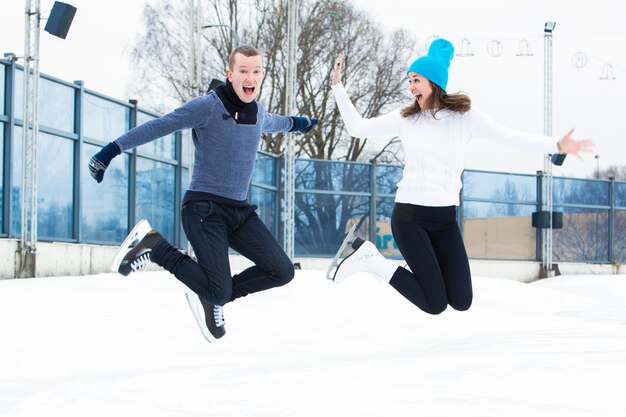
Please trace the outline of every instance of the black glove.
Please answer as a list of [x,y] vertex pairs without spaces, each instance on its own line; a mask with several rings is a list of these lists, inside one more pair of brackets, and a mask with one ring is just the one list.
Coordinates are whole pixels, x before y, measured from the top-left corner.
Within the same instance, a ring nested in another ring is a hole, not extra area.
[[121,153],[119,146],[114,142],[110,142],[91,158],[88,165],[91,176],[99,183],[102,182],[105,170],[106,170],[110,162],[113,158]]
[[562,153],[558,153],[556,154],[552,154],[551,159],[551,160],[554,165],[561,166],[563,163],[566,157],[566,154]]
[[292,127],[290,131],[291,132],[297,131],[303,133],[307,133],[316,126],[319,122],[317,118],[310,118],[302,116],[289,116],[292,120]]

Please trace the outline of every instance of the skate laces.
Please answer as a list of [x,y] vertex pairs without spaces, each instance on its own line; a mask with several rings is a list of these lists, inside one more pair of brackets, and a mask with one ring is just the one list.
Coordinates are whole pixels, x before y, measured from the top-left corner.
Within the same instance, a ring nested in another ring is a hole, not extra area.
[[145,253],[136,258],[135,260],[131,262],[130,266],[133,271],[136,272],[146,267],[150,262],[150,252],[145,252]]
[[223,310],[223,306],[215,305],[214,304],[213,309],[215,324],[219,327],[224,326],[225,323],[224,318]]

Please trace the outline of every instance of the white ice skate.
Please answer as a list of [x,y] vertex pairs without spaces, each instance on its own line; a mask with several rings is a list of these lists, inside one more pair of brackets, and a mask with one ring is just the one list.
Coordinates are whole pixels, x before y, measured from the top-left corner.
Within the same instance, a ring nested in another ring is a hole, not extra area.
[[131,250],[152,230],[151,226],[146,219],[141,219],[135,226],[131,231],[124,241],[120,246],[115,258],[111,266],[111,272],[118,272],[121,263],[125,256]]
[[355,251],[342,260],[336,268],[333,275],[332,280],[337,283],[341,283],[348,277],[359,272],[363,272],[371,274],[381,283],[388,283],[394,274],[398,267],[395,263],[385,258],[371,242],[357,237],[352,242],[351,246]]
[[355,233],[356,227],[357,229],[357,224],[354,224],[350,229],[347,234],[342,243],[336,254],[332,260],[326,275],[327,279],[334,281],[335,275],[339,264],[338,260],[342,255],[345,249],[354,242],[357,237]]

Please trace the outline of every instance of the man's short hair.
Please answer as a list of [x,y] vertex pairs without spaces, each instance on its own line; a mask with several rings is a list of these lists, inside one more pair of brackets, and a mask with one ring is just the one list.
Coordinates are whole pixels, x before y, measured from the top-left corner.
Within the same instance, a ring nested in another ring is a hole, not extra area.
[[247,57],[260,56],[261,52],[256,48],[248,45],[244,45],[237,48],[230,54],[229,59],[229,67],[231,71],[234,69],[235,59],[236,54],[239,53]]

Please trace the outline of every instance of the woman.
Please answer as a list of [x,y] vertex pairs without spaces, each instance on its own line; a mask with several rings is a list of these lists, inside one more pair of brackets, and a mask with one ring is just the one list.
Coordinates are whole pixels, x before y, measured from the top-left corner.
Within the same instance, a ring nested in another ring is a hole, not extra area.
[[444,39],[437,39],[431,43],[428,54],[415,60],[407,70],[409,90],[414,99],[410,105],[377,118],[365,119],[358,114],[340,81],[343,57],[339,54],[332,81],[332,90],[348,132],[354,137],[400,137],[405,153],[405,164],[402,180],[398,183],[391,223],[394,240],[411,271],[400,267],[383,257],[371,242],[359,240],[352,246],[356,250],[340,264],[335,273],[334,281],[340,282],[355,272],[369,272],[383,282],[387,282],[408,300],[427,313],[439,314],[449,306],[461,312],[470,308],[473,298],[469,262],[456,218],[465,152],[472,138],[479,137],[508,144],[523,150],[545,153],[564,153],[576,155],[591,150],[594,143],[590,140],[574,140],[571,136],[573,129],[559,140],[543,136],[514,131],[498,124],[471,106],[470,97],[460,93],[450,94],[446,92],[449,68],[454,52],[452,44]]

